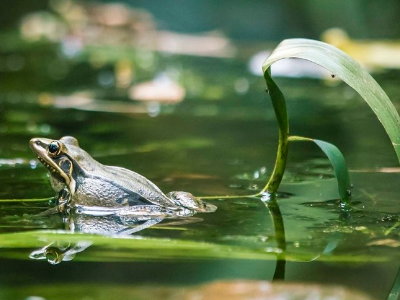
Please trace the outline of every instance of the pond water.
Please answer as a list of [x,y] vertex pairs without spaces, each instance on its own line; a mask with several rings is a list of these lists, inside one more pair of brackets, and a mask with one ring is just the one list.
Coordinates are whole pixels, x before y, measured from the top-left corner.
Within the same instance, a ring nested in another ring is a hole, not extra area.
[[[85,224],[96,222],[106,227],[116,220],[76,215],[71,217],[76,229],[73,234],[61,215],[34,217],[51,206],[54,193],[48,181],[46,168],[36,160],[28,145],[30,138],[38,136],[57,139],[68,134],[78,139],[82,148],[103,164],[122,166],[144,175],[165,191],[184,190],[199,196],[253,194],[265,185],[274,163],[277,144],[277,128],[263,79],[248,72],[249,55],[238,58],[205,58],[154,54],[152,68],[144,68],[133,59],[131,63],[137,72],[134,80],[138,82],[162,76],[172,78],[185,89],[186,95],[180,103],[142,102],[129,100],[128,89],[116,87],[117,77],[112,59],[101,66],[94,66],[87,61],[59,59],[55,46],[39,44],[19,51],[3,49],[0,60],[23,63],[21,68],[3,68],[0,77],[0,285],[0,299],[24,299],[30,296],[40,296],[46,299],[90,299],[111,294],[125,296],[135,287],[169,287],[191,285],[226,279],[253,279],[272,280],[275,275],[288,282],[338,284],[361,290],[379,299],[386,299],[400,266],[399,168],[390,142],[381,126],[365,103],[348,87],[336,80],[294,79],[277,79],[287,99],[292,133],[322,139],[333,143],[341,149],[347,159],[353,184],[353,204],[350,209],[340,210],[335,178],[328,161],[315,146],[307,144],[294,144],[290,150],[290,159],[276,202],[264,202],[259,198],[218,199],[208,201],[218,207],[216,213],[198,214],[190,218],[165,220],[130,236],[101,235],[84,232]],[[396,93],[399,73],[392,72],[375,76],[397,106],[400,102]],[[60,256],[65,260],[56,265],[49,264],[45,258],[56,261]],[[280,216],[285,228],[277,228]],[[286,264],[276,262],[286,260]]]

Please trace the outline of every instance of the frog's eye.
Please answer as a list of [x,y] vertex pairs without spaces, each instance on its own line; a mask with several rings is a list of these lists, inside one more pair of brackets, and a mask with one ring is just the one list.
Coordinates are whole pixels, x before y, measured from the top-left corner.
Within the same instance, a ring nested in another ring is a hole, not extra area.
[[61,148],[59,142],[55,141],[52,141],[48,146],[48,153],[53,156],[59,155],[61,150]]

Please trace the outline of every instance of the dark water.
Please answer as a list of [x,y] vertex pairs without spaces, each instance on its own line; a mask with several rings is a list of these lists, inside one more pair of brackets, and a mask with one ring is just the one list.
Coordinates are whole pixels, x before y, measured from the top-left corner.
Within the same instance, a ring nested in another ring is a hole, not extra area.
[[[184,190],[200,196],[253,194],[264,186],[275,160],[277,128],[262,79],[247,72],[248,57],[237,59],[200,58],[176,56],[157,56],[157,63],[152,70],[137,76],[136,81],[148,80],[161,71],[179,73],[178,81],[188,91],[184,101],[177,104],[145,104],[128,100],[126,89],[118,89],[112,84],[104,84],[104,76],[115,76],[112,62],[100,68],[93,68],[88,62],[66,62],[69,71],[60,78],[44,70],[51,59],[44,57],[42,47],[16,54],[26,62],[20,71],[3,71],[0,76],[0,183],[0,299],[25,299],[29,296],[41,296],[47,299],[64,299],[66,290],[72,293],[75,299],[90,299],[108,293],[126,295],[124,289],[152,285],[173,286],[197,284],[222,279],[273,279],[277,257],[286,258],[285,281],[338,284],[361,290],[382,300],[389,292],[400,265],[399,174],[398,163],[389,141],[379,123],[364,102],[343,84],[326,84],[326,80],[282,79],[278,81],[287,97],[292,133],[321,139],[334,143],[343,151],[349,165],[353,184],[353,206],[348,210],[340,210],[333,171],[319,150],[309,144],[294,144],[290,152],[290,161],[277,199],[285,230],[285,239],[282,244],[282,232],[276,232],[270,207],[257,198],[240,198],[228,200],[209,200],[219,208],[214,214],[198,214],[186,220],[167,220],[127,237],[96,235],[65,230],[62,216],[31,217],[47,208],[54,194],[48,181],[46,169],[36,161],[28,146],[29,139],[36,136],[55,138],[70,134],[78,139],[82,148],[104,164],[122,166],[142,174],[157,184],[163,191]],[[30,258],[33,252],[49,245],[59,252],[77,245],[81,247],[70,260],[54,265]],[[396,102],[396,72],[379,76],[378,80]],[[81,95],[91,100],[91,107],[80,106]],[[74,216],[73,222],[80,225],[89,222],[81,216]],[[57,51],[48,46],[49,58]],[[243,81],[249,88],[237,89]],[[9,58],[10,53],[4,52],[1,59]]]

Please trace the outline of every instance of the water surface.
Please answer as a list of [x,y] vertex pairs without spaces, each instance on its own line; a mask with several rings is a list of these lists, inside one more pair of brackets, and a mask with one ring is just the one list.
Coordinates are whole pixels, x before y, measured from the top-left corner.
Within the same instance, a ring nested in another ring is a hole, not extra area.
[[[246,198],[209,200],[219,208],[214,214],[199,214],[184,220],[167,220],[127,237],[71,232],[60,215],[45,217],[31,217],[50,207],[54,194],[47,179],[47,171],[35,158],[28,146],[29,139],[36,136],[56,138],[69,134],[76,137],[84,149],[103,164],[122,166],[142,174],[157,184],[163,191],[184,190],[200,196],[253,194],[262,188],[271,172],[276,152],[277,128],[262,78],[250,74],[247,68],[249,57],[237,59],[200,58],[181,56],[157,56],[158,64],[151,70],[135,79],[139,82],[156,77],[159,72],[178,74],[177,81],[188,91],[183,101],[175,104],[145,103],[130,100],[127,90],[104,83],[104,76],[115,76],[111,62],[99,69],[84,61],[68,65],[68,72],[62,79],[42,71],[48,62],[41,49],[34,48],[18,54],[26,63],[22,70],[1,72],[0,80],[0,198],[19,201],[0,201],[0,273],[1,297],[20,299],[36,293],[40,286],[45,298],[64,299],[55,290],[69,286],[79,298],[86,294],[95,298],[95,292],[87,287],[108,291],[116,286],[163,285],[169,286],[197,284],[222,279],[273,279],[277,258],[286,260],[285,281],[294,281],[339,284],[362,290],[382,300],[388,294],[399,267],[400,226],[398,198],[400,193],[398,164],[389,140],[371,111],[354,92],[341,83],[327,84],[325,80],[297,79],[283,79],[277,80],[287,97],[292,133],[326,140],[338,146],[346,156],[354,186],[352,208],[344,210],[340,208],[334,175],[328,161],[316,147],[306,144],[296,144],[291,147],[290,160],[277,200],[284,226],[285,240],[274,225],[274,210],[259,198]],[[69,259],[55,266],[44,260],[32,259],[32,253],[44,247],[55,248],[48,258],[70,249],[77,250]],[[395,73],[377,76],[378,80],[397,106]],[[78,225],[90,222],[114,222],[75,215],[71,221]],[[30,59],[39,53],[38,61],[34,65]],[[57,50],[47,47],[50,57]]]

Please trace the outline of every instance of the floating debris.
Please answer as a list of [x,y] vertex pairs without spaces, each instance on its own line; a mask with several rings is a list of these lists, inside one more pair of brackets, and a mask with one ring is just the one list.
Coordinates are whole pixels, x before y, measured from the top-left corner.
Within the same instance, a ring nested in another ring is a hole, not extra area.
[[295,299],[306,299],[321,300],[325,299],[346,300],[371,300],[371,298],[359,292],[354,291],[338,286],[311,285],[311,284],[276,282],[241,280],[236,281],[219,281],[203,285],[199,287],[184,290],[180,295],[179,299],[186,300],[192,299],[213,300],[226,299],[237,300],[276,299],[284,300]]
[[363,66],[372,71],[378,71],[382,69],[400,69],[400,41],[367,40],[357,40],[351,39],[343,29],[339,28],[332,28],[325,31],[322,35],[322,40],[340,49],[345,52]]
[[400,241],[392,239],[381,239],[379,240],[373,241],[368,243],[367,246],[381,246],[396,247],[400,247]]
[[145,101],[153,101],[165,103],[177,103],[181,102],[184,98],[186,94],[185,89],[181,85],[174,81],[165,74],[160,74],[162,75],[157,76],[154,80],[134,85],[129,91],[129,95],[132,100]]
[[42,93],[44,94],[39,95],[38,100],[39,104],[46,106],[53,106],[57,108],[64,109],[75,109],[85,111],[93,111],[115,113],[125,113],[144,114],[148,114],[148,109],[146,105],[140,104],[129,103],[121,101],[117,101],[101,100],[96,99],[89,93],[77,93],[70,95],[53,95],[46,93]]
[[371,169],[373,168],[363,169],[358,169],[350,170],[350,172],[355,173],[400,173],[400,168],[398,167],[381,167],[383,168],[379,168]]
[[166,31],[161,31],[157,33],[157,40],[156,47],[151,50],[170,53],[196,56],[217,57],[234,57],[236,50],[229,39],[221,34],[216,32],[211,32],[198,35],[183,34]]

